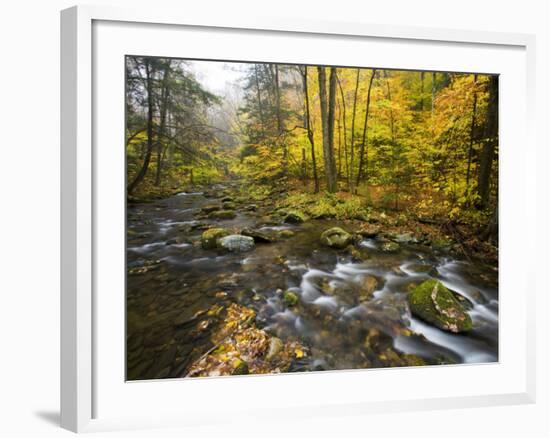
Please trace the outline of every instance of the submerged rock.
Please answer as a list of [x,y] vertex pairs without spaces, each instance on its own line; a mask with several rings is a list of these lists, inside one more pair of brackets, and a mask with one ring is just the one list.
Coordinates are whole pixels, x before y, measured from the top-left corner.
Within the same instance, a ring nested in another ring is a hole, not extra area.
[[352,235],[342,229],[338,227],[334,227],[324,231],[321,235],[320,240],[322,244],[334,248],[341,249],[347,247],[352,240]]
[[408,296],[409,305],[412,313],[427,322],[441,329],[455,333],[466,332],[472,329],[472,322],[470,317],[466,312],[464,308],[453,295],[442,283],[436,280],[427,280],[415,288]]
[[251,229],[249,228],[245,228],[241,231],[241,235],[251,237],[253,238],[255,242],[262,243],[270,243],[274,241],[275,239],[269,235],[260,231]]
[[240,235],[228,235],[223,237],[218,240],[218,246],[229,251],[234,252],[244,252],[252,250],[254,247],[254,239],[251,237]]
[[346,251],[351,257],[353,262],[361,262],[368,259],[370,257],[368,252],[367,250],[363,248],[359,248],[353,245],[348,245],[348,247],[346,247]]
[[221,238],[229,235],[229,232],[223,228],[210,228],[203,232],[201,238],[201,244],[203,249],[215,249],[218,245],[218,240]]
[[278,236],[281,238],[289,238],[294,236],[295,234],[292,230],[286,229],[279,231]]
[[430,264],[414,263],[407,266],[407,269],[413,272],[418,273],[424,273],[433,276],[437,276],[438,272],[436,268],[432,265]]

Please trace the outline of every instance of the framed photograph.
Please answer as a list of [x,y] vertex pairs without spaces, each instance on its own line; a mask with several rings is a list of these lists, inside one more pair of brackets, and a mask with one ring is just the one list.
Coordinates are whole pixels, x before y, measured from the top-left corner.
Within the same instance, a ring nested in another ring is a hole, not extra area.
[[269,415],[274,410],[290,418],[534,402],[534,275],[524,246],[534,244],[534,145],[532,128],[534,84],[534,36],[366,24],[244,18],[239,22],[166,12],[79,6],[62,11],[62,371],[62,427],[75,431],[205,424]]

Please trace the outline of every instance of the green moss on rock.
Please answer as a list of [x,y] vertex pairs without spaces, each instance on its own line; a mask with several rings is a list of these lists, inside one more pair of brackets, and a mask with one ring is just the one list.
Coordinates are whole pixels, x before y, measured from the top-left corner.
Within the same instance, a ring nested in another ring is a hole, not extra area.
[[439,281],[432,279],[422,283],[413,290],[408,296],[408,300],[411,311],[414,315],[435,326],[441,329],[455,333],[466,332],[472,329],[472,322],[470,317],[462,306],[448,289]]
[[291,307],[296,305],[299,301],[298,297],[294,292],[290,291],[286,291],[283,296],[283,300],[287,306]]
[[351,243],[352,239],[352,235],[342,229],[338,227],[334,227],[324,231],[321,235],[320,240],[323,245],[331,247],[340,249],[345,248]]
[[203,232],[201,239],[201,244],[203,249],[215,249],[217,246],[217,241],[221,238],[229,235],[229,232],[223,228],[210,228]]
[[294,236],[296,234],[291,230],[286,229],[279,231],[278,236],[281,238],[289,238]]
[[301,211],[297,210],[288,210],[290,211],[286,211],[286,213],[284,217],[284,221],[288,223],[301,223],[305,221],[306,220],[306,216]]
[[236,217],[236,214],[234,210],[221,210],[219,211],[214,211],[209,214],[208,217],[212,219],[232,219]]

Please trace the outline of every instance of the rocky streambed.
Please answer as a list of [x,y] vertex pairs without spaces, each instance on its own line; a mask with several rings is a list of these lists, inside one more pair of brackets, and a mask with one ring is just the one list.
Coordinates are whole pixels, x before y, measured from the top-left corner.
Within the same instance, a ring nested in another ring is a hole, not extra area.
[[276,209],[275,197],[253,198],[237,184],[228,183],[152,202],[129,204],[127,212],[127,376],[128,380],[262,373],[489,362],[498,361],[498,273],[495,268],[454,257],[445,248],[410,233],[390,235],[383,228],[360,221],[339,221],[331,219],[308,219],[300,210]]

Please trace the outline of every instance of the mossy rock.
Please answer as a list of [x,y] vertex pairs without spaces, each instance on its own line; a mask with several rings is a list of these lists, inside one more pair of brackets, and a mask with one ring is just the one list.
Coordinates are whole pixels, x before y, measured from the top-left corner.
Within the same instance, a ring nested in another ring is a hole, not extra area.
[[299,300],[298,296],[293,292],[288,290],[284,293],[283,300],[287,306],[291,307],[295,306],[298,302]]
[[289,238],[294,236],[296,234],[291,230],[286,229],[279,231],[278,236],[281,238]]
[[353,262],[362,262],[370,258],[370,256],[367,249],[355,246],[356,245],[348,245],[345,249],[346,253],[350,256]]
[[233,202],[233,197],[229,196],[224,196],[221,200],[221,202]]
[[210,228],[203,232],[201,239],[201,244],[203,249],[214,249],[217,247],[218,243],[217,243],[220,238],[224,237],[229,235],[229,232],[223,228]]
[[232,219],[236,217],[236,214],[234,210],[222,210],[220,211],[214,211],[209,214],[208,217],[212,219]]
[[441,329],[455,333],[466,332],[472,330],[472,322],[470,317],[464,308],[449,290],[441,283],[441,282],[432,279],[424,282],[417,286],[408,296],[408,300],[411,311],[414,315],[431,324]]
[[284,221],[288,223],[301,223],[305,221],[306,220],[306,216],[301,211],[297,210],[290,210],[285,212]]
[[398,244],[394,242],[386,242],[381,245],[381,250],[384,252],[392,253],[397,252],[400,248],[399,244]]
[[224,201],[222,205],[224,210],[234,210],[236,209],[236,205],[235,203],[230,201],[226,201],[225,203]]
[[216,204],[207,204],[209,205],[204,205],[201,209],[202,212],[206,213],[210,213],[214,211],[217,211],[221,209],[220,205]]
[[332,248],[342,249],[347,247],[351,243],[352,239],[352,235],[341,228],[337,227],[334,227],[324,231],[321,235],[320,240],[323,245],[328,246]]

